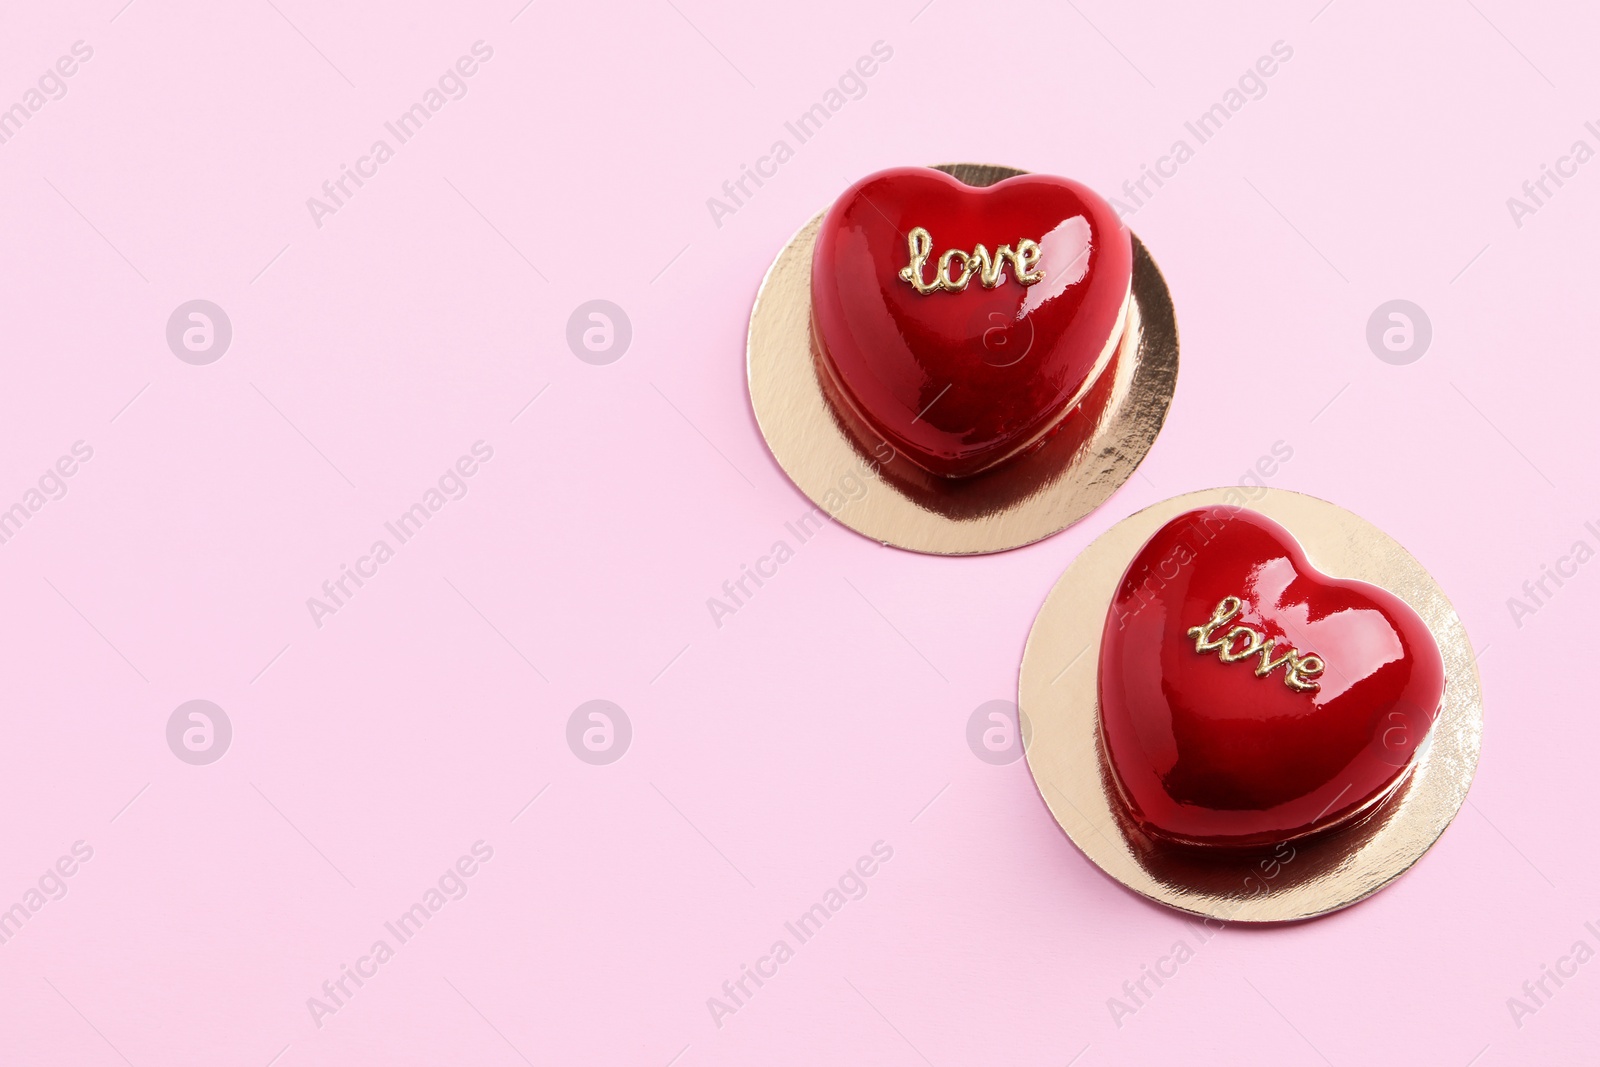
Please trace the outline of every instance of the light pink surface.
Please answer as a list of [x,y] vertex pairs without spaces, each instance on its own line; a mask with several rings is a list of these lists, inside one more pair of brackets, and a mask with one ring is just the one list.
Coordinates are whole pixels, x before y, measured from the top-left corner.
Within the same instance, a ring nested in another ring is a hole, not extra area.
[[[1600,549],[1592,342],[1600,162],[1585,165],[1517,227],[1505,201],[1590,131],[1597,18],[1576,5],[1300,3],[1201,13],[1190,5],[731,3],[356,5],[103,0],[10,6],[0,30],[0,108],[11,104],[80,39],[94,54],[0,149],[4,387],[0,389],[0,508],[11,506],[79,439],[94,455],[0,550],[0,667],[6,690],[0,909],[18,901],[80,839],[94,854],[0,949],[0,1061],[9,1064],[774,1064],[1574,1062],[1594,1054],[1600,963],[1587,963],[1519,1026],[1506,1002],[1600,921],[1593,643],[1600,563],[1587,563],[1519,626],[1506,602],[1581,539]],[[1486,744],[1469,806],[1413,873],[1361,907],[1292,929],[1223,931],[1119,1027],[1107,1003],[1194,927],[1099,875],[1049,820],[1023,764],[986,765],[964,740],[972,709],[1014,695],[1022,645],[1043,595],[1081,546],[1126,514],[1174,493],[1237,481],[1279,441],[1294,453],[1269,482],[1339,502],[1386,528],[1433,570],[1483,651]],[[1171,283],[1183,336],[1183,370],[1168,425],[1137,477],[1078,527],[1028,550],[954,561],[889,551],[835,526],[810,541],[718,629],[706,604],[809,508],[763,448],[744,390],[743,338],[758,279],[791,232],[855,177],[890,164],[972,159],[1070,175],[1115,195],[1280,40],[1294,55],[1130,220]],[[305,604],[480,439],[494,459],[320,629]],[[316,227],[305,204],[480,39],[494,56],[343,208]],[[320,1028],[306,1005],[479,839],[494,858]],[[894,850],[853,900],[719,1028],[706,1005],[879,840]],[[739,210],[715,223],[707,204],[881,39],[894,54]],[[608,367],[580,362],[564,340],[568,315],[590,298],[614,300],[632,317],[633,346]],[[166,745],[167,717],[189,699],[214,700],[233,721],[232,749],[209,767],[182,763]],[[179,362],[163,335],[174,307],[212,299],[232,318],[233,346],[209,367]],[[1394,297],[1427,309],[1433,347],[1408,367],[1381,363],[1364,339],[1369,314]],[[635,736],[618,763],[581,763],[564,739],[572,709],[597,697],[624,707]]]

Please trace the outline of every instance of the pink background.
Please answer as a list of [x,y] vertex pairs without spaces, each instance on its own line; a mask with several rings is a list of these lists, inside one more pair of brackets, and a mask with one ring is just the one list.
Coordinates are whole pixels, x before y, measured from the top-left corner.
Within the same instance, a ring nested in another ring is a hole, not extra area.
[[[0,149],[4,387],[0,392],[0,509],[17,502],[80,439],[94,455],[0,550],[0,669],[6,692],[0,909],[20,901],[80,839],[94,854],[0,949],[0,1062],[67,1064],[795,1064],[1568,1062],[1593,1055],[1600,963],[1587,964],[1519,1027],[1506,1002],[1600,921],[1592,646],[1600,564],[1587,564],[1518,625],[1506,602],[1600,523],[1591,353],[1600,163],[1584,166],[1518,227],[1505,202],[1581,137],[1600,83],[1591,54],[1600,19],[1573,6],[1473,2],[1194,5],[736,3],[324,5],[297,0],[10,3],[0,30],[0,108],[17,101],[80,39],[94,54]],[[1470,805],[1412,874],[1358,908],[1289,929],[1223,931],[1119,1027],[1106,1002],[1194,927],[1099,875],[1052,824],[1022,763],[984,764],[964,740],[972,709],[1014,695],[1022,645],[1045,591],[1084,544],[1127,513],[1181,491],[1236,482],[1280,441],[1294,453],[1269,482],[1332,499],[1385,527],[1433,570],[1481,648],[1488,721]],[[1152,164],[1278,40],[1294,55],[1129,221],[1167,274],[1183,331],[1183,369],[1169,422],[1138,476],[1078,527],[1031,548],[978,560],[916,557],[829,526],[718,629],[705,604],[809,507],[764,450],[744,389],[743,334],[760,276],[791,232],[854,178],[885,165],[971,159],[1071,175],[1111,194]],[[494,50],[466,87],[319,229],[305,205],[479,39]],[[480,439],[494,459],[320,629],[305,606]],[[319,1029],[306,1005],[479,839],[494,858]],[[720,1028],[706,1005],[880,839],[894,858]],[[720,227],[705,204],[881,39],[894,55]],[[208,367],[175,359],[163,332],[174,307],[200,297],[226,309],[233,345]],[[167,748],[167,717],[191,698],[221,705],[235,733],[221,761],[192,767]],[[593,297],[625,308],[634,340],[617,363],[590,366],[567,348],[567,317]],[[1426,309],[1434,341],[1417,363],[1382,363],[1364,339],[1369,314],[1394,297]],[[623,759],[593,767],[567,747],[567,717],[595,697],[621,705],[634,731]]]

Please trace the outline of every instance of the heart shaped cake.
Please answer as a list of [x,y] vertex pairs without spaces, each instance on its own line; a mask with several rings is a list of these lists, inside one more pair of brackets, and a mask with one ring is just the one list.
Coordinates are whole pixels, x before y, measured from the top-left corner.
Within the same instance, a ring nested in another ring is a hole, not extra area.
[[1184,513],[1164,525],[1135,556],[1114,594],[1105,623],[1097,675],[1103,750],[1129,817],[1146,835],[1166,843],[1243,848],[1272,844],[1330,830],[1376,809],[1405,781],[1437,715],[1445,687],[1443,657],[1419,614],[1386,589],[1319,574],[1289,531],[1261,514],[1235,507],[1221,506]]
[[1043,175],[1021,175],[979,189],[931,168],[896,168],[861,179],[838,199],[823,219],[812,261],[812,327],[819,364],[854,415],[915,463],[936,475],[957,478],[977,474],[1039,444],[1086,398],[1115,356],[1127,319],[1132,270],[1132,238],[1108,202],[1077,182]]

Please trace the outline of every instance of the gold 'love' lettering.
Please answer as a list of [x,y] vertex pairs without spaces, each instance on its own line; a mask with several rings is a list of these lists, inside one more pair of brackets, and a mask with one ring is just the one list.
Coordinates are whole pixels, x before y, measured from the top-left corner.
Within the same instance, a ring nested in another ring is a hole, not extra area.
[[924,277],[925,268],[933,252],[933,240],[928,230],[920,226],[912,228],[907,237],[910,263],[899,271],[899,277],[923,295],[943,290],[954,292],[963,292],[974,277],[985,288],[994,289],[1006,280],[1005,265],[1009,259],[1015,279],[1024,286],[1034,285],[1046,276],[1040,265],[1041,249],[1037,241],[1025,238],[1019,241],[1015,249],[1007,244],[1000,245],[992,255],[984,244],[978,243],[971,253],[952,248],[945,251],[938,258],[931,282]]
[[1268,642],[1265,634],[1249,626],[1239,625],[1230,628],[1220,637],[1214,636],[1217,631],[1241,614],[1244,602],[1238,597],[1229,596],[1220,601],[1207,623],[1188,629],[1187,634],[1196,640],[1195,651],[1200,654],[1216,651],[1221,662],[1232,663],[1254,656],[1260,656],[1254,672],[1256,677],[1263,678],[1279,667],[1285,667],[1284,684],[1298,691],[1316,691],[1320,685],[1313,679],[1325,670],[1325,663],[1321,657],[1313,653],[1306,654],[1291,646],[1279,656],[1277,639]]

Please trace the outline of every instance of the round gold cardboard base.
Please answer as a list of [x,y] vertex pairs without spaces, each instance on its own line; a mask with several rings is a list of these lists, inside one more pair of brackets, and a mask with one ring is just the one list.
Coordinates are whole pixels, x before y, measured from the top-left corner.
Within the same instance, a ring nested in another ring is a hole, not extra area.
[[[771,452],[800,490],[842,524],[884,544],[920,552],[951,555],[997,552],[1025,545],[1061,531],[1098,506],[1128,479],[1147,453],[1165,419],[1176,381],[1179,343],[1170,295],[1154,261],[1136,237],[1128,326],[1114,363],[1094,387],[1086,407],[1105,402],[1098,421],[1072,414],[1042,447],[969,479],[943,479],[922,470],[848,415],[844,405],[831,402],[812,342],[810,277],[813,247],[824,212],[819,212],[785,245],[764,279],[753,309],[748,337],[748,379],[754,413]],[[985,186],[1025,172],[1003,167],[961,164],[938,167],[970,185]]]
[[1313,566],[1327,575],[1362,580],[1391,590],[1421,615],[1443,654],[1447,683],[1440,713],[1411,775],[1389,801],[1362,822],[1327,835],[1249,853],[1218,855],[1160,847],[1126,820],[1100,746],[1097,679],[1102,629],[1113,592],[1133,556],[1162,525],[1188,509],[1240,502],[1242,489],[1193,492],[1152,506],[1118,523],[1087,547],[1056,583],[1033,625],[1021,667],[1019,705],[1032,732],[1027,761],[1049,811],[1077,847],[1107,874],[1136,892],[1179,910],[1227,922],[1267,923],[1311,918],[1351,905],[1379,890],[1415,864],[1451,822],[1467,795],[1479,758],[1483,707],[1473,648],[1454,609],[1426,570],[1393,539],[1363,519],[1318,498],[1281,490],[1261,490],[1245,505],[1285,525],[1300,542]]

